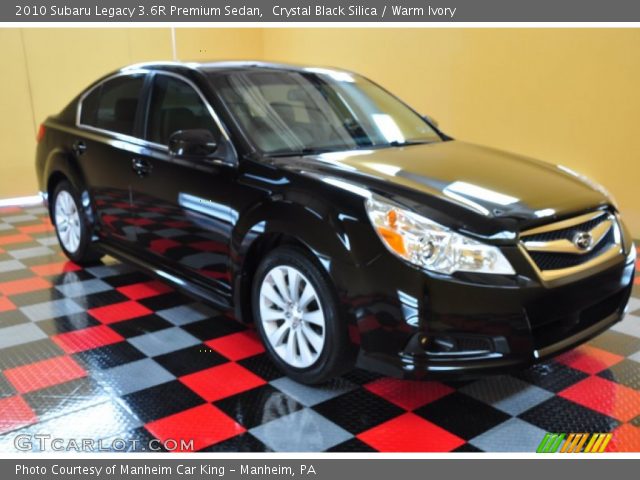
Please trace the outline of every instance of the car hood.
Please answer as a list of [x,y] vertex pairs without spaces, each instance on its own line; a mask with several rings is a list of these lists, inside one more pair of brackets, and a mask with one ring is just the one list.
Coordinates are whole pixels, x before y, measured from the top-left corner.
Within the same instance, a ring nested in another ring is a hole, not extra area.
[[494,149],[456,141],[446,141],[435,143],[395,148],[333,152],[302,158],[306,172],[319,168],[324,175],[334,172],[344,179],[353,179],[364,185],[368,180],[381,180],[385,183],[423,193],[455,204],[485,217],[509,217],[524,220],[539,220],[562,216],[607,204],[608,200],[604,194],[586,183],[567,169],[529,158]]

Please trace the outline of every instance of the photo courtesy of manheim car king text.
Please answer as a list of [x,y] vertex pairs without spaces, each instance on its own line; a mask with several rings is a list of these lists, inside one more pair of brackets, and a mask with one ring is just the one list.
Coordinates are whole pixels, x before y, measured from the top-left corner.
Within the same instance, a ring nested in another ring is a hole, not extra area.
[[640,6],[624,1],[404,0],[298,2],[293,0],[81,1],[20,0],[0,7],[0,478],[122,479],[138,475],[162,478],[328,478],[499,475],[600,477],[628,469],[636,473],[640,449],[640,222],[640,134]]

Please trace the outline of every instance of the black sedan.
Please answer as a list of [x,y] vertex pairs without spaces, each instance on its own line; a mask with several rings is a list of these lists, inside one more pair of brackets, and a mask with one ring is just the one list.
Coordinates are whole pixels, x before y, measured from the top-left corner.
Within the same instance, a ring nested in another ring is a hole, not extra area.
[[392,95],[364,77],[341,70],[247,62],[201,64],[166,63],[134,65],[105,76],[86,89],[59,114],[49,117],[39,129],[36,170],[63,251],[74,262],[87,265],[107,253],[148,270],[194,295],[233,311],[239,320],[254,323],[273,361],[292,378],[305,383],[319,383],[357,365],[391,375],[416,378],[471,376],[520,368],[583,343],[621,319],[631,290],[636,252],[614,202],[603,188],[567,168],[455,140]]

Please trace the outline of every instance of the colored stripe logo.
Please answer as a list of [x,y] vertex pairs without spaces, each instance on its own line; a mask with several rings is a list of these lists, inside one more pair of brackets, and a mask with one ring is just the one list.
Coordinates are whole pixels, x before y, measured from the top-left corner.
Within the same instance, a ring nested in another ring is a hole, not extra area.
[[535,453],[601,453],[605,452],[606,448],[612,437],[611,433],[550,433],[546,433],[538,447]]

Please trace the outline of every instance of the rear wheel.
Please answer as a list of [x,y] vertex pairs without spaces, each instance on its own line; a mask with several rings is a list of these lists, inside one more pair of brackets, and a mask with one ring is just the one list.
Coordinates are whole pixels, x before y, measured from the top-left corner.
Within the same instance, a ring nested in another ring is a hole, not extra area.
[[323,382],[351,368],[352,363],[348,353],[347,327],[338,314],[338,304],[329,278],[315,263],[305,251],[297,247],[280,247],[269,253],[259,266],[254,279],[252,293],[252,306],[257,328],[269,354],[281,370],[296,381],[311,384]]
[[67,180],[62,180],[55,188],[52,200],[52,219],[60,246],[67,257],[74,262],[80,264],[89,264],[97,262],[102,256],[91,247],[91,229],[80,207],[79,197],[75,189]]

